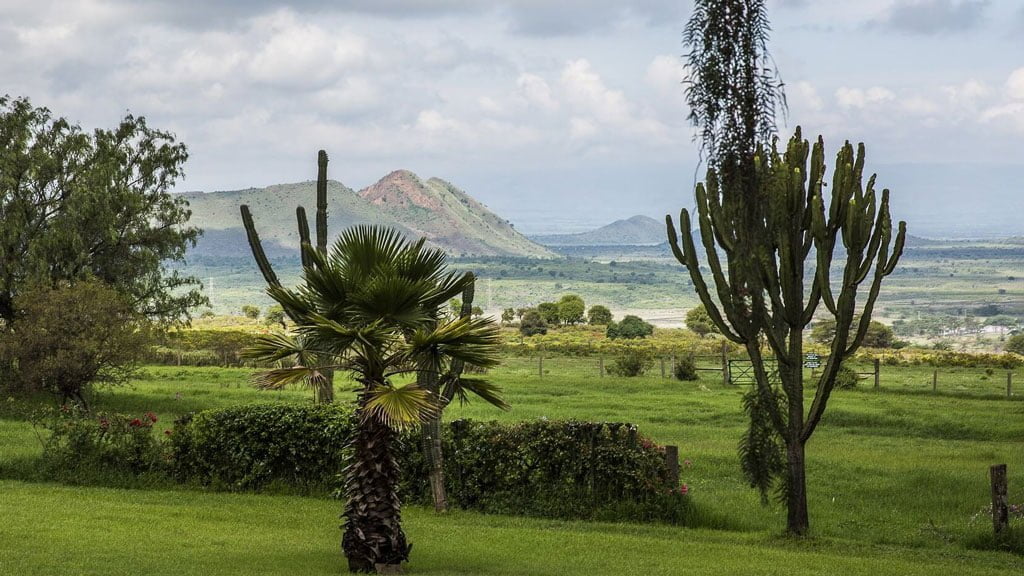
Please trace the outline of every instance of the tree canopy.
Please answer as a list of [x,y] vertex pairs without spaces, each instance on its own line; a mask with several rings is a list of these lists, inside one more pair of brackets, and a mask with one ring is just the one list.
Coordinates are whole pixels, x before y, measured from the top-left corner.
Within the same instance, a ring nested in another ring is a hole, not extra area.
[[188,156],[186,147],[170,133],[150,128],[144,118],[128,115],[113,129],[97,129],[91,135],[64,118],[54,118],[48,109],[34,107],[27,98],[0,97],[0,263],[0,320],[9,325],[15,318],[14,300],[27,285],[40,282],[55,286],[91,276],[125,295],[137,311],[158,322],[171,323],[187,317],[191,308],[206,302],[196,278],[183,276],[168,264],[183,261],[187,247],[194,244],[201,231],[187,225],[190,214],[186,201],[169,194]]

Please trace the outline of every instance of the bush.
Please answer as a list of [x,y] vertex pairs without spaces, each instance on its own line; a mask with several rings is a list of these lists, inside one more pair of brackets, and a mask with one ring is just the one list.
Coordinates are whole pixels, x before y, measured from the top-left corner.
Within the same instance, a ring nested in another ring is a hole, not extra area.
[[835,381],[835,389],[855,389],[858,381],[858,374],[844,363],[840,367],[837,373]]
[[611,374],[623,377],[636,377],[642,375],[653,365],[653,361],[648,353],[639,349],[628,349],[625,353],[614,360],[607,370]]
[[334,404],[302,405],[254,404],[201,412],[178,419],[170,437],[173,473],[178,479],[231,490],[259,490],[273,484],[286,484],[307,492],[331,489],[343,467],[343,451],[354,428],[351,409]]
[[153,435],[153,426],[159,419],[152,411],[141,416],[110,413],[90,414],[64,404],[60,409],[43,410],[34,417],[34,425],[49,431],[49,435],[44,441],[41,459],[42,471],[48,479],[76,482],[86,481],[92,477],[130,477],[147,473],[162,472],[165,461],[163,448],[160,441]]
[[673,370],[673,374],[676,379],[682,381],[694,381],[699,379],[699,375],[694,360],[689,357],[682,357],[677,359]]

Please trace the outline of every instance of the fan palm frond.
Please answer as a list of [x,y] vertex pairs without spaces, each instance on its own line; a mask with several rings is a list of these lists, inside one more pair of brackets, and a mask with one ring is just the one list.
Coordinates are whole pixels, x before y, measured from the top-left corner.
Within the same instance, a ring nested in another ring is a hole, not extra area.
[[461,405],[469,402],[469,397],[467,393],[472,393],[486,402],[502,410],[510,410],[510,406],[502,397],[502,389],[491,382],[483,379],[450,376],[443,382],[442,394],[446,402],[458,398]]
[[397,430],[405,429],[416,425],[434,414],[435,408],[429,391],[414,384],[409,384],[401,387],[382,386],[367,392],[368,396],[363,414],[365,418],[374,418],[391,428]]

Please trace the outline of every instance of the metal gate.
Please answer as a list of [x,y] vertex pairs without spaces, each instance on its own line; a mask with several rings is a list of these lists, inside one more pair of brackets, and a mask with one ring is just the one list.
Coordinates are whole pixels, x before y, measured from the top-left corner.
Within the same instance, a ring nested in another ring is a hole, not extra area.
[[[731,360],[729,362],[729,383],[733,385],[755,385],[756,379],[753,364],[750,360]],[[768,376],[769,382],[778,382],[778,364],[776,359],[772,358],[764,358],[763,363]]]

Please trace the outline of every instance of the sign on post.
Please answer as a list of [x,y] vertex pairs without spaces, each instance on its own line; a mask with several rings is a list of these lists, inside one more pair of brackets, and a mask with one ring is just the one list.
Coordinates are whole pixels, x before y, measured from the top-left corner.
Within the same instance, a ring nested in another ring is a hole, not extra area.
[[804,367],[814,369],[821,367],[820,355],[816,353],[809,353],[805,355]]

